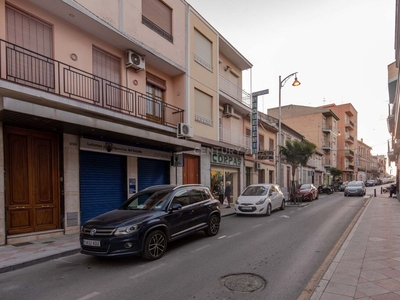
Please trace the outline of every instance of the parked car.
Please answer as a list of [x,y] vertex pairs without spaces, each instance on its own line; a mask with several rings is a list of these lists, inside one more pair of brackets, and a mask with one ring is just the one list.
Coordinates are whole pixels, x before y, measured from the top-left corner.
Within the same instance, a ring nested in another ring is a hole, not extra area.
[[375,180],[368,180],[365,182],[365,186],[375,186]]
[[202,230],[209,236],[214,236],[219,232],[221,218],[219,201],[215,200],[208,188],[201,185],[160,185],[147,188],[133,195],[118,209],[100,215],[86,222],[81,229],[80,237],[81,253],[96,256],[141,255],[144,259],[153,260],[161,258],[166,251],[168,242],[170,242],[196,232]]
[[346,181],[342,183],[339,187],[339,191],[344,191],[344,190],[348,183],[348,181]]
[[317,187],[316,187],[312,184],[303,184],[297,189],[296,190],[296,194],[301,195],[303,196],[303,200],[307,200],[312,201],[316,199],[318,199],[319,195]]
[[278,209],[285,210],[285,200],[284,195],[279,186],[275,184],[254,184],[247,187],[239,196],[235,203],[234,208],[237,215],[263,214],[270,217],[272,210]]
[[344,191],[344,196],[349,196],[353,195],[364,196],[366,193],[366,189],[365,185],[363,181],[350,181]]

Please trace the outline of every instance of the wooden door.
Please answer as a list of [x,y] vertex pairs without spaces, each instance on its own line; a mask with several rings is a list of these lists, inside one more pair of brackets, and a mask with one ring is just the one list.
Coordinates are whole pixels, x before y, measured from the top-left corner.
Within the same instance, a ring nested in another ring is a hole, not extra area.
[[58,145],[58,137],[52,134],[16,128],[5,128],[5,152],[6,174],[6,204],[7,226],[7,233],[11,235],[39,231],[55,229],[60,227],[59,209],[60,201]]
[[200,158],[197,156],[195,156],[184,154],[183,178],[183,184],[196,184],[200,183],[199,177],[200,169],[199,171],[200,162]]

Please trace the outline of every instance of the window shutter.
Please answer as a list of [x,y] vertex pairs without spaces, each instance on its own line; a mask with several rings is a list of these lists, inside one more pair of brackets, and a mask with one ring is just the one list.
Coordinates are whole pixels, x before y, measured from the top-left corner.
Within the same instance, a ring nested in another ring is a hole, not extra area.
[[118,84],[120,83],[120,59],[112,56],[108,54],[97,48],[93,47],[92,55],[92,59],[93,67],[92,65],[94,75],[105,79]]
[[165,4],[161,1],[157,0],[142,0],[142,14],[148,19],[169,34],[172,35],[172,9]]
[[212,70],[212,43],[198,31],[196,30],[195,29],[194,36],[194,43],[195,41],[194,49],[195,61],[196,61],[201,64],[205,67],[210,70]]
[[201,117],[208,119],[208,120],[212,120],[212,97],[204,93],[199,90],[195,89],[195,114]]

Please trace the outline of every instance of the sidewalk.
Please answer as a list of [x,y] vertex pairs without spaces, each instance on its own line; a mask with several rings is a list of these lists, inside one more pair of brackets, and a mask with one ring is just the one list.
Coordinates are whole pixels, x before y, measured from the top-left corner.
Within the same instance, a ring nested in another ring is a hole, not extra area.
[[[74,234],[70,235],[64,235],[60,237],[49,239],[43,239],[31,242],[14,245],[10,245],[0,246],[0,274],[3,273],[15,270],[54,259],[78,253],[80,249],[79,234]],[[229,215],[234,214],[234,209],[232,205],[230,209],[223,206],[221,208],[221,213],[222,217]]]
[[[400,202],[395,198],[390,198],[386,193],[371,198],[358,220],[334,258],[316,288],[312,293],[311,300],[325,300],[336,299],[340,300],[355,299],[393,300],[400,299]],[[309,297],[301,297],[298,299],[309,299]],[[306,293],[307,288],[302,295]]]

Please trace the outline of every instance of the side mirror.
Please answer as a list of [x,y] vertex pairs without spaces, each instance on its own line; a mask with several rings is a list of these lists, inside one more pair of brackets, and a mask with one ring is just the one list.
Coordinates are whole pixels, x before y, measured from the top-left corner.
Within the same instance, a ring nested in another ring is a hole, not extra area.
[[171,211],[181,210],[182,209],[182,205],[177,203],[173,204],[170,208],[170,212]]

